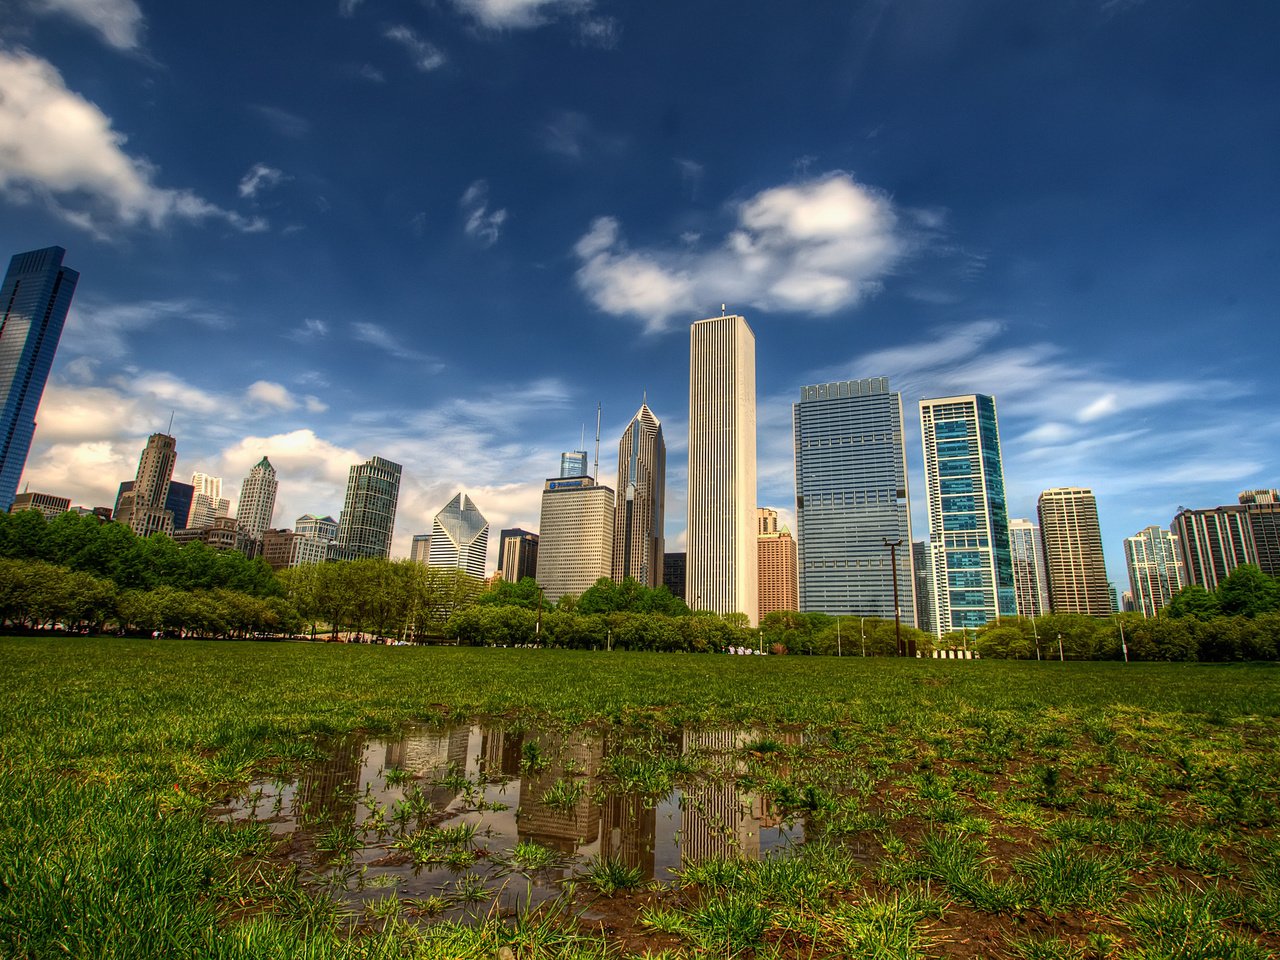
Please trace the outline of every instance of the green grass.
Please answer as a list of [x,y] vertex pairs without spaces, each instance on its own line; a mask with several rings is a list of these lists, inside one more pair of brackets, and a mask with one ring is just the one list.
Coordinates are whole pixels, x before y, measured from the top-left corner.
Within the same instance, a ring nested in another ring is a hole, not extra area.
[[[957,957],[953,914],[986,930],[971,956],[991,948],[1004,956],[1261,958],[1279,953],[1280,668],[1263,665],[954,662],[586,653],[550,651],[84,639],[0,638],[0,957],[486,957],[508,946],[520,957],[617,956],[606,931],[578,915],[597,894],[639,885],[601,862],[553,907],[501,920],[486,913],[481,879],[464,873],[436,895],[397,901],[392,891],[371,902],[363,926],[276,856],[267,830],[211,820],[206,810],[260,777],[288,778],[351,731],[390,733],[413,721],[454,722],[496,716],[507,727],[567,732],[589,724],[610,732],[599,783],[653,799],[705,775],[729,781],[779,814],[804,817],[807,843],[793,854],[688,865],[676,880],[633,909],[661,941],[654,955],[925,957],[943,939]],[[425,815],[424,794],[398,770],[387,772],[408,793],[392,810],[369,806],[364,824],[316,823],[316,849],[334,860],[349,856],[360,833]],[[409,827],[413,856],[466,868],[475,858],[474,838]],[[671,746],[686,725],[751,730],[740,749],[711,761]],[[587,796],[593,773],[566,768],[551,799],[568,811]],[[522,768],[532,775],[554,766],[553,748],[525,740]],[[460,903],[474,904],[481,919],[465,924],[429,919]],[[540,870],[547,858],[532,845],[511,860],[522,870]],[[1050,923],[1076,917],[1078,933],[1045,935]],[[473,801],[484,784],[455,783]]]

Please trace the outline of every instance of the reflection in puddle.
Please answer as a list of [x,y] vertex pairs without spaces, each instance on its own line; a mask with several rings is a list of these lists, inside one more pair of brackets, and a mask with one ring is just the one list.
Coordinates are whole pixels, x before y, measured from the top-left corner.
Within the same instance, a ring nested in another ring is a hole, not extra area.
[[[393,894],[422,914],[458,917],[470,912],[509,911],[538,904],[560,893],[558,881],[585,872],[593,858],[610,858],[638,871],[644,880],[670,880],[683,863],[719,857],[756,857],[803,841],[803,825],[782,819],[762,797],[739,788],[733,777],[743,766],[742,749],[755,735],[747,730],[687,732],[637,745],[587,728],[562,736],[471,724],[442,730],[419,728],[396,740],[349,738],[332,743],[329,759],[308,768],[296,782],[257,781],[246,795],[213,812],[226,820],[262,822],[276,835],[295,840],[289,855],[315,881],[355,908]],[[697,773],[680,776],[681,785],[661,795],[616,787],[617,776],[601,778],[606,769],[663,762]]]

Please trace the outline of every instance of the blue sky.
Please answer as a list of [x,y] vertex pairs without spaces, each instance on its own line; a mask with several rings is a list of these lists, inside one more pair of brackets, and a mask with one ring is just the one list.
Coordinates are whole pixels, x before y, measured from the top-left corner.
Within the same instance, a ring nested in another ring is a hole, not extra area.
[[646,393],[668,439],[669,549],[682,543],[689,323],[730,305],[757,333],[761,502],[793,516],[790,408],[802,384],[884,374],[904,396],[917,539],[926,537],[917,399],[979,391],[997,397],[1011,514],[1032,517],[1042,488],[1082,484],[1097,492],[1110,572],[1124,589],[1122,538],[1188,507],[1234,502],[1238,490],[1280,484],[1274,334],[1280,297],[1280,4],[1066,0],[1062,2],[618,3],[605,0],[334,0],[328,3],[157,3],[146,0],[7,0],[0,11],[0,249],[8,253],[59,243],[82,278],[41,409],[25,481],[88,505],[112,503],[118,481],[132,477],[146,435],[174,421],[181,480],[195,470],[221,475],[233,500],[246,471],[265,453],[280,471],[277,525],[306,512],[339,513],[348,465],[376,454],[405,464],[394,556],[462,488],[494,525],[537,528],[541,484],[603,404],[602,475],[616,472],[616,439]]

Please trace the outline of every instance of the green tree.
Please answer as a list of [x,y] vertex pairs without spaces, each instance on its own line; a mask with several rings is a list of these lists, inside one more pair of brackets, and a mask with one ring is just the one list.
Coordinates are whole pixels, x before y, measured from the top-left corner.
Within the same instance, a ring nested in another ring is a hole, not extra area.
[[1280,610],[1280,586],[1275,579],[1264,574],[1256,565],[1247,564],[1236,568],[1218,587],[1216,594],[1219,611],[1226,616],[1241,616],[1250,618]]
[[1217,597],[1199,585],[1188,585],[1173,596],[1170,602],[1161,613],[1165,616],[1176,618],[1187,617],[1203,621],[1210,620],[1220,615],[1220,610]]

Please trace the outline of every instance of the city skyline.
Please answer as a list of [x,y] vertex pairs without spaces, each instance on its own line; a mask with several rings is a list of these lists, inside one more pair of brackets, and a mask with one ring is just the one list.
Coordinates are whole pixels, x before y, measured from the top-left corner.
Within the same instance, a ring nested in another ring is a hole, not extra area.
[[[1078,484],[1097,491],[1110,580],[1124,584],[1123,539],[1188,507],[1230,504],[1240,490],[1275,486],[1280,464],[1276,424],[1259,413],[1280,403],[1266,351],[1232,349],[1267,327],[1280,287],[1265,252],[1275,247],[1278,221],[1259,197],[1275,197],[1275,6],[1249,2],[1225,18],[1204,5],[1102,2],[1049,8],[1000,0],[938,12],[919,3],[820,5],[773,17],[733,17],[723,5],[508,4],[526,16],[488,23],[462,0],[433,6],[387,0],[310,8],[301,32],[286,11],[232,2],[201,10],[124,0],[136,16],[109,31],[72,3],[4,6],[0,164],[0,251],[61,245],[82,277],[47,388],[24,483],[89,506],[109,504],[149,434],[165,430],[172,410],[182,475],[195,470],[238,482],[264,452],[281,474],[279,517],[340,512],[347,466],[378,455],[406,465],[394,557],[454,490],[467,489],[498,528],[537,526],[540,478],[555,476],[560,451],[593,447],[595,404],[603,404],[602,437],[617,437],[642,392],[667,426],[687,417],[683,327],[726,304],[751,318],[759,359],[759,504],[777,507],[794,529],[788,408],[802,384],[887,375],[909,408],[923,397],[985,392],[999,399],[1010,515],[1031,517],[1041,489]],[[669,429],[668,550],[681,550],[686,508],[680,430]],[[705,54],[712,43],[753,55],[753,69],[731,80]],[[904,436],[913,487],[922,475],[918,428],[908,416]]]

